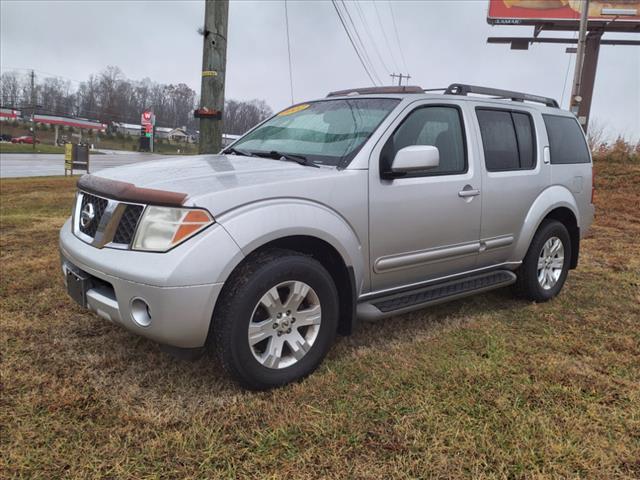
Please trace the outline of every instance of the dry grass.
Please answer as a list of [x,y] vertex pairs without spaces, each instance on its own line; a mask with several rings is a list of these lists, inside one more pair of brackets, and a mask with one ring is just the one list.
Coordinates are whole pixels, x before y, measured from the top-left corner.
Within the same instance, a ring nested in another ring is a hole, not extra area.
[[1,310],[2,326],[1,469],[3,477],[218,478],[251,477],[332,478],[639,478],[640,471],[640,166],[598,163],[597,221],[590,238],[584,241],[580,268],[572,272],[560,298],[540,305],[514,300],[503,290],[361,327],[354,336],[340,339],[321,368],[304,382],[267,393],[244,393],[220,375],[216,362],[208,357],[192,363],[177,361],[161,352],[157,346],[80,310],[66,296],[61,285],[57,249],[57,231],[69,211],[73,186],[66,178],[2,180],[1,185]]

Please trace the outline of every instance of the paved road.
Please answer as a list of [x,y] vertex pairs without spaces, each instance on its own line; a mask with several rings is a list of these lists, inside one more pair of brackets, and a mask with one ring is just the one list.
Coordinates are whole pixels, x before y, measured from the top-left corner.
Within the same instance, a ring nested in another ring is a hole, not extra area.
[[[0,178],[21,177],[41,176],[64,175],[64,156],[61,154],[31,154],[21,153],[19,154],[0,154]],[[90,171],[93,172],[107,168],[133,163],[159,159],[168,157],[163,155],[133,152],[105,151],[104,155],[92,155],[90,162]]]

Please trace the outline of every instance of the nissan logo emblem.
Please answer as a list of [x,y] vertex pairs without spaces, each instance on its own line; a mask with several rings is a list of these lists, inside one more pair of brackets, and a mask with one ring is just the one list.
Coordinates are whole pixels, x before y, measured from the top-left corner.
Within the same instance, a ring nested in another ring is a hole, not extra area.
[[88,203],[81,209],[80,219],[80,223],[83,228],[85,228],[92,222],[95,217],[95,209],[93,203]]

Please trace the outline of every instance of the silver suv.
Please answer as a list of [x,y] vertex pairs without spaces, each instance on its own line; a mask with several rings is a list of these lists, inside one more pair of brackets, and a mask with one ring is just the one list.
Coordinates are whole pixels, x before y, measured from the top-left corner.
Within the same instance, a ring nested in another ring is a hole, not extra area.
[[454,83],[442,93],[426,93],[418,87],[389,87],[333,92],[325,99],[294,105],[263,122],[217,155],[174,158],[110,169],[80,178],[73,214],[60,231],[61,266],[70,296],[93,313],[180,352],[199,352],[211,344],[227,374],[247,388],[265,390],[306,376],[320,364],[337,334],[350,334],[358,319],[379,319],[511,284],[521,296],[540,303],[558,295],[570,269],[577,267],[580,241],[593,220],[591,157],[581,128],[573,114],[560,110],[554,99]]

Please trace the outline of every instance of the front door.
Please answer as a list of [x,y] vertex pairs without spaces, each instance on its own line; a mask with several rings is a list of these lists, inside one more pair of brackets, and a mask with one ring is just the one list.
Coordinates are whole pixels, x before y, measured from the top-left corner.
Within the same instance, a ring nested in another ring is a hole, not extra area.
[[[370,162],[370,259],[372,291],[376,292],[394,287],[414,284],[470,270],[476,266],[479,249],[481,205],[481,178],[471,140],[465,125],[468,114],[456,103],[441,103],[418,102],[394,122],[387,137],[382,139],[373,150]],[[410,174],[401,178],[385,179],[396,152],[409,145],[433,145],[439,149],[440,164],[437,168]]]

